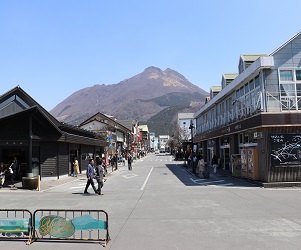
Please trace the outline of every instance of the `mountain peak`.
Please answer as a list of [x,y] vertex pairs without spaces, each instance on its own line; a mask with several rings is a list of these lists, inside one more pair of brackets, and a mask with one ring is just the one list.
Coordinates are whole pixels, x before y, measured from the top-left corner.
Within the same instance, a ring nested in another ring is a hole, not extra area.
[[[119,119],[138,118],[143,121],[147,121],[151,117],[170,105],[166,102],[158,103],[158,100],[167,100],[166,97],[173,97],[169,104],[175,101],[180,103],[178,96],[188,96],[191,98],[189,105],[185,98],[185,104],[194,109],[190,104],[191,103],[197,102],[201,105],[208,93],[191,83],[181,74],[169,68],[163,71],[157,67],[152,66],[146,68],[143,72],[116,84],[106,85],[96,85],[84,88],[72,94],[65,100],[57,105],[51,112],[54,117],[67,123],[73,124],[81,122],[98,112],[111,115]],[[88,98],[89,102],[86,101]]]
[[149,66],[151,67],[147,67],[144,71],[145,72],[149,72],[153,73],[154,72],[158,72],[162,73],[162,70],[160,68],[153,66]]

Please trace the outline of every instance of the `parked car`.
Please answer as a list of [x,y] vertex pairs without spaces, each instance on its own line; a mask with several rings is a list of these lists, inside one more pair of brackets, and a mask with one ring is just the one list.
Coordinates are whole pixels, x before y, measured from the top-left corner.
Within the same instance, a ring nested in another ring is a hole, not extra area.
[[159,154],[160,152],[157,148],[155,151],[155,154]]

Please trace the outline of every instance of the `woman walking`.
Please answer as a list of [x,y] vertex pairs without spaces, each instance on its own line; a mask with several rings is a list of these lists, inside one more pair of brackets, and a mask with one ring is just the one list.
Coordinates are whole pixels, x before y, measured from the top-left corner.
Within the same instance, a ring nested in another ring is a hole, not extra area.
[[198,167],[200,175],[200,178],[204,178],[205,164],[204,160],[202,155],[200,155],[198,163]]

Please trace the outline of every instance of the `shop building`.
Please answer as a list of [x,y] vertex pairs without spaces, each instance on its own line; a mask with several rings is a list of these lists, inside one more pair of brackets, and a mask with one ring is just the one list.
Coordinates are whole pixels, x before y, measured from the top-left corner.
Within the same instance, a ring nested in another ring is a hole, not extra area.
[[131,139],[131,130],[120,123],[119,123],[115,117],[109,116],[98,112],[98,113],[84,121],[79,125],[80,128],[91,131],[99,135],[100,138],[106,141],[106,146],[104,151],[102,157],[110,155],[115,155],[119,157],[124,153],[128,151],[128,146]]
[[225,171],[229,171],[234,175],[269,183],[301,182],[301,32],[298,33],[269,54],[241,55],[239,59],[238,74],[232,73],[222,75],[221,89],[218,93],[211,91],[210,99],[194,116],[196,120],[196,133],[193,140],[209,164],[214,153],[220,160],[220,167]]

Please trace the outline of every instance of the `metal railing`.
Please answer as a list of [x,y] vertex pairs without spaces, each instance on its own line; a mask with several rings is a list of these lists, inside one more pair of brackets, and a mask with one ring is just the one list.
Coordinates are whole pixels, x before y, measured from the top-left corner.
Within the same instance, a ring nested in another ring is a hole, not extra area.
[[59,241],[92,241],[102,243],[105,247],[110,239],[108,229],[108,215],[105,211],[101,210],[53,210],[55,209],[48,210],[44,209],[40,209],[35,211],[33,215],[33,226],[34,230],[33,241],[53,241],[51,240]]
[[32,222],[33,218],[32,214],[29,210],[15,209],[0,209],[0,239],[3,240],[22,240],[27,239],[27,243],[25,244],[30,244],[32,240],[33,231]]
[[105,247],[110,240],[108,228],[108,214],[102,210],[69,210],[41,209],[37,210],[32,214],[29,210],[15,209],[0,209],[0,240],[22,240],[27,239],[26,245],[32,244],[35,241],[52,241],[56,242],[61,241],[68,241],[75,242],[79,241],[90,242],[96,242]]

